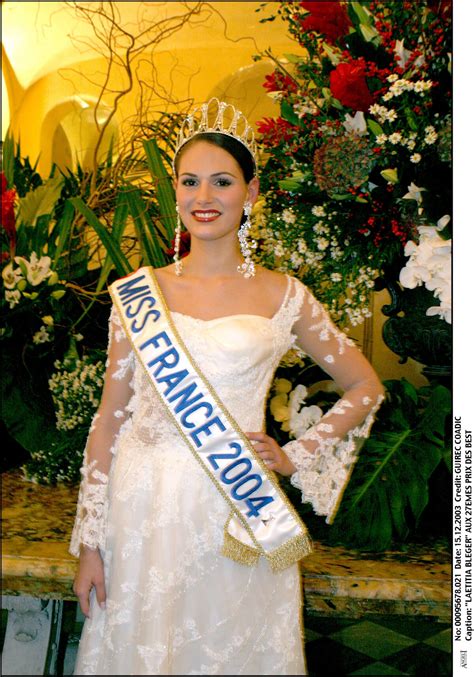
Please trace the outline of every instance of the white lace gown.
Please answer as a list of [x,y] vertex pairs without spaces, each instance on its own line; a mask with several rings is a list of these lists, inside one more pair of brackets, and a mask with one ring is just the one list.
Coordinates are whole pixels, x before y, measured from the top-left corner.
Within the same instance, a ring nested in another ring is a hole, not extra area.
[[[81,544],[101,548],[105,567],[107,602],[103,611],[93,598],[90,617],[85,623],[74,674],[113,675],[304,675],[305,671],[301,618],[301,587],[298,565],[274,574],[264,559],[251,568],[220,555],[228,506],[188,450],[166,415],[142,367],[138,364],[116,314],[112,310],[106,389],[114,401],[112,416],[98,411],[87,445],[76,521],[70,551],[77,556]],[[287,294],[274,318],[240,314],[206,321],[172,312],[176,326],[189,350],[243,431],[263,430],[266,397],[279,360],[296,341],[344,385],[344,363],[359,351],[331,323],[320,305],[298,281],[288,277]],[[333,514],[354,460],[358,439],[366,436],[381,396],[377,378],[348,386],[344,398],[304,437],[287,445],[287,452],[298,469],[292,479],[319,514]]]

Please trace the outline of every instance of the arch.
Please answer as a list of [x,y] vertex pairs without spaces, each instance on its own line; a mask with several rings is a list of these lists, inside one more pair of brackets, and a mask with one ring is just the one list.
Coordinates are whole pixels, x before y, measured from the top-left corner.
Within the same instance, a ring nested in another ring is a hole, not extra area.
[[[58,103],[48,111],[43,120],[40,132],[40,149],[39,172],[46,175],[54,162],[62,169],[70,169],[74,171],[79,166],[86,170],[93,167],[95,149],[98,142],[101,129],[110,113],[111,109],[103,103],[97,104],[97,100],[92,97],[84,95],[75,95]],[[104,160],[111,147],[116,147],[119,136],[119,128],[116,120],[112,119],[107,128],[99,148],[99,161]]]

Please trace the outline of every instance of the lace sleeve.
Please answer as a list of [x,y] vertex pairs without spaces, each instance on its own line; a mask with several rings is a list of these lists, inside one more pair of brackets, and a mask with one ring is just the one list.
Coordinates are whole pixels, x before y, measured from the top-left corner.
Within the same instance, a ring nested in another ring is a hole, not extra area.
[[293,327],[298,346],[326,371],[345,393],[317,423],[296,440],[288,442],[283,448],[297,470],[291,477],[291,483],[302,491],[302,501],[311,503],[316,514],[327,516],[326,521],[330,524],[334,518],[359,450],[364,440],[368,436],[377,410],[383,400],[383,387],[370,364],[351,340],[333,324],[324,308],[301,283],[297,284],[304,289],[299,315]]
[[130,345],[114,308],[109,319],[109,334],[108,353],[103,391],[100,405],[92,422],[84,454],[84,460],[81,472],[82,478],[80,486],[76,516],[69,549],[72,555],[79,556],[81,544],[92,548],[103,547],[104,543],[108,498],[108,476],[117,435],[128,418],[127,405],[132,394],[131,382],[132,372],[132,353]]

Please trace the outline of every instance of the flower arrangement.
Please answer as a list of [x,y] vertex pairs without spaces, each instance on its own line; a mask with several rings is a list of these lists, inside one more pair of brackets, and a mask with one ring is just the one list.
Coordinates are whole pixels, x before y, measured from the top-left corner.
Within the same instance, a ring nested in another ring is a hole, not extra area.
[[49,379],[49,386],[55,407],[56,417],[56,426],[58,430],[71,430],[80,426],[85,426],[87,430],[99,404],[103,383],[103,377],[105,369],[103,360],[95,361],[88,357],[84,358],[72,360],[68,357],[63,361],[57,360],[54,365],[56,370]]
[[419,244],[410,241],[406,244],[404,252],[409,259],[400,272],[400,282],[403,287],[412,289],[423,284],[429,290],[433,292],[435,298],[439,298],[440,304],[429,307],[425,313],[429,316],[438,315],[451,325],[451,240],[442,239],[439,235],[439,231],[444,229],[446,219],[441,219],[435,227],[429,226],[419,227]]
[[277,60],[269,49],[256,57],[273,60],[276,70],[266,78],[264,87],[281,108],[277,119],[265,118],[258,123],[263,159],[261,178],[263,196],[254,235],[259,244],[257,255],[265,265],[296,275],[311,287],[343,329],[348,330],[370,315],[370,296],[377,278],[402,267],[404,249],[408,242],[419,243],[425,226],[432,226],[441,220],[445,227],[437,230],[439,238],[448,239],[450,235],[445,215],[451,203],[450,187],[451,165],[451,9],[449,0],[410,2],[315,1],[278,3],[278,13],[287,24],[289,33],[306,53]]
[[72,338],[70,346],[63,360],[55,360],[54,371],[48,381],[55,412],[56,432],[43,442],[38,449],[32,451],[31,456],[23,466],[24,476],[29,480],[40,483],[75,482],[78,478],[83,459],[83,454],[91,422],[99,403],[102,389],[105,366],[103,355],[87,355],[80,359],[76,347],[76,339]]

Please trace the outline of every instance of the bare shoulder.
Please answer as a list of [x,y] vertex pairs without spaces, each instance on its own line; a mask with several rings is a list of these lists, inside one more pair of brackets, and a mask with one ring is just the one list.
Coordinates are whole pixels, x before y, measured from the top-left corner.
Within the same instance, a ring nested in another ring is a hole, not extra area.
[[288,278],[285,274],[258,266],[257,270],[258,272],[258,278],[260,278],[260,284],[264,293],[274,301],[275,305],[279,305],[282,301],[286,293],[288,285]]

